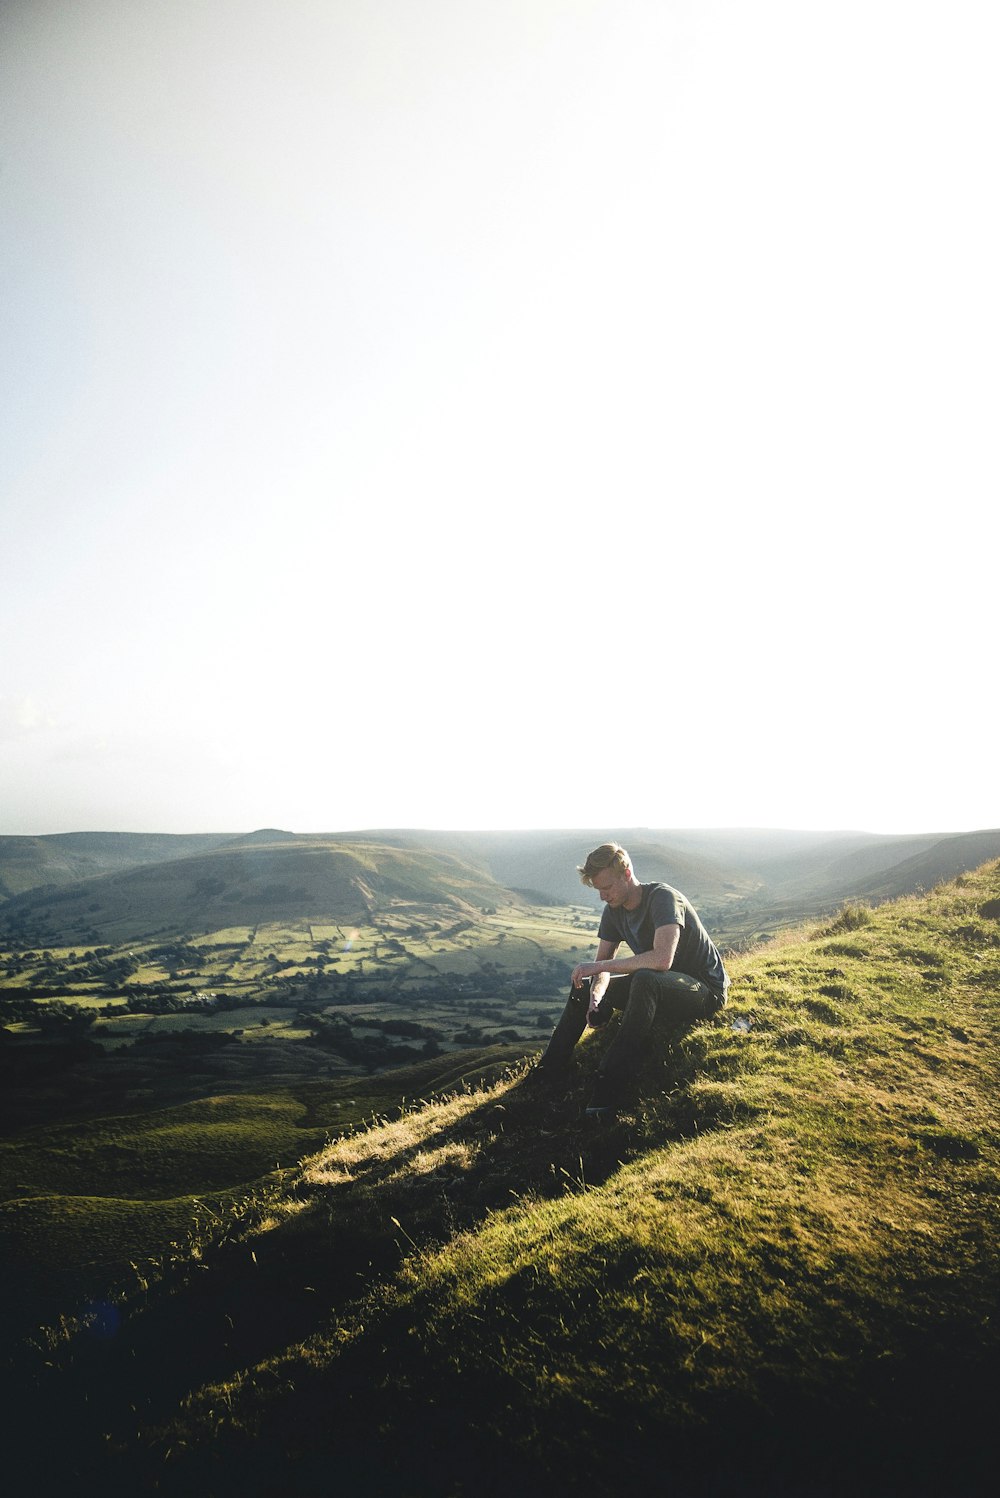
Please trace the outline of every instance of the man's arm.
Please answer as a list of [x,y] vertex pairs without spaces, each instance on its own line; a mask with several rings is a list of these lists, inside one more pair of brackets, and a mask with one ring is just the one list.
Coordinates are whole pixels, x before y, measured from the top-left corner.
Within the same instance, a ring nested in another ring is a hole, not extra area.
[[[604,987],[611,975],[627,974],[646,969],[667,971],[672,967],[680,938],[681,928],[679,924],[673,923],[655,928],[653,947],[650,951],[617,960],[613,955],[617,948],[604,941],[599,943],[596,961],[578,965],[572,976],[573,985],[578,988],[587,977],[599,983],[604,978]],[[594,992],[594,981],[590,992]]]
[[580,987],[583,979],[588,977],[593,979],[591,986],[591,1000],[594,1004],[605,991],[613,969],[611,962],[618,948],[619,943],[601,939],[598,944],[595,962],[578,965],[572,976],[573,987]]
[[[581,981],[578,977],[584,967],[596,969],[601,964],[611,961],[620,943],[599,939],[595,963],[580,965],[573,971],[572,982],[574,987],[581,987]],[[611,974],[603,971],[592,976],[588,1008],[588,1023],[590,1023],[600,1001],[609,983]]]

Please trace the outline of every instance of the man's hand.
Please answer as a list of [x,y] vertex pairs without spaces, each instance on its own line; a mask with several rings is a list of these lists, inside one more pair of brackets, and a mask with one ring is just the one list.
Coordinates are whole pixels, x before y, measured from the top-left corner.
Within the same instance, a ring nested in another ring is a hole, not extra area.
[[587,1018],[588,1027],[597,1027],[597,1010],[610,981],[610,974],[600,970],[599,963],[580,964],[573,972],[573,986],[578,989],[587,978],[591,979]]
[[594,978],[600,974],[600,967],[598,963],[592,962],[577,965],[572,974],[572,987],[580,988],[584,980]]

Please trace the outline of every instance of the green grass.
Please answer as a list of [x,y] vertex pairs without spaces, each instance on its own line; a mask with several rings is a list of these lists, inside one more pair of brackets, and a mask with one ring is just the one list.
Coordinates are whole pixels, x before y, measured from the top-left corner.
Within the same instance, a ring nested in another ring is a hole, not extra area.
[[0,1142],[0,1200],[9,1197],[14,1179],[33,1181],[31,1196],[53,1191],[67,1192],[86,1181],[88,1197],[116,1194],[148,1198],[216,1188],[253,1180],[316,1139],[323,1130],[302,1126],[311,1110],[297,1097],[269,1096],[214,1097],[205,1101],[131,1117],[101,1119],[85,1130],[76,1124],[32,1131],[29,1136]]
[[303,1152],[321,1142],[327,1132],[304,1101],[290,1096],[260,1095],[216,1098],[161,1111],[34,1130],[0,1142],[0,1251],[7,1269],[8,1289],[18,1289],[12,1309],[15,1325],[22,1325],[25,1312],[44,1319],[60,1301],[65,1311],[74,1311],[80,1301],[125,1280],[130,1262],[153,1260],[234,1195],[241,1199],[253,1182],[295,1162]]
[[403,1112],[343,1129],[295,1168],[273,1177],[135,1300],[112,1353],[103,1348],[104,1401],[95,1412],[86,1332],[49,1349],[57,1371],[38,1378],[80,1440],[106,1432],[90,1449],[91,1471],[179,1494],[318,1494],[333,1480],[361,1494],[638,1493],[811,1498],[843,1493],[973,1498],[990,1490],[991,1402],[996,1370],[1000,1132],[997,1122],[1000,865],[918,897],[797,931],[734,961],[732,1003],[714,1023],[682,1032],[660,1028],[627,1108],[612,1126],[589,1125],[581,1111],[606,1035],[583,1041],[568,1095],[551,1105],[522,1085],[517,1071],[450,1093],[442,1075]]
[[[399,1108],[401,1097],[428,1087],[453,1085],[468,1067],[482,1064],[482,1052],[468,1051],[372,1076],[336,1075],[310,1079],[294,1075],[284,1083],[259,1069],[243,1081],[258,1088],[234,1095],[216,1094],[174,1106],[77,1119],[70,1123],[28,1128],[0,1141],[0,1258],[4,1263],[6,1292],[0,1314],[4,1335],[17,1337],[34,1324],[76,1312],[88,1300],[120,1292],[133,1282],[136,1266],[149,1266],[268,1182],[278,1178],[331,1136]],[[255,1032],[266,1047],[280,1031],[276,1025]],[[122,1022],[140,1027],[158,1023],[144,1015]]]

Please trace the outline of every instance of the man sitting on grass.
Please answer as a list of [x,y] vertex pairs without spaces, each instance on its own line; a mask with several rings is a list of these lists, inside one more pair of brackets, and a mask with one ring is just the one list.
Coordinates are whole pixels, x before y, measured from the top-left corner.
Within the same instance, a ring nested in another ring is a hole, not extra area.
[[[535,1074],[539,1082],[561,1085],[566,1081],[571,1052],[586,1027],[599,1027],[607,1022],[613,1009],[624,1010],[619,1032],[602,1061],[587,1116],[604,1118],[615,1113],[626,1081],[637,1071],[657,1011],[676,1021],[693,1021],[714,1015],[725,1003],[729,981],[719,953],[690,902],[679,891],[664,883],[638,883],[627,851],[611,841],[592,851],[579,872],[583,883],[594,888],[606,904],[599,927],[596,960],[576,966],[566,1007]],[[622,941],[632,950],[632,957],[615,958]]]

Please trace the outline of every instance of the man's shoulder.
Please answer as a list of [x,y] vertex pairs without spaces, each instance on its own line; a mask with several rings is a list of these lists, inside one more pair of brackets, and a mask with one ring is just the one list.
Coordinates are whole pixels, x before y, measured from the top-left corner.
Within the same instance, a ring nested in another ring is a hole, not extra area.
[[653,882],[641,886],[643,893],[643,909],[662,915],[673,921],[682,916],[689,903],[684,895],[674,887],[664,882]]
[[686,903],[686,897],[679,890],[665,882],[660,881],[641,884],[644,899],[653,899],[659,895],[663,895],[678,902]]

